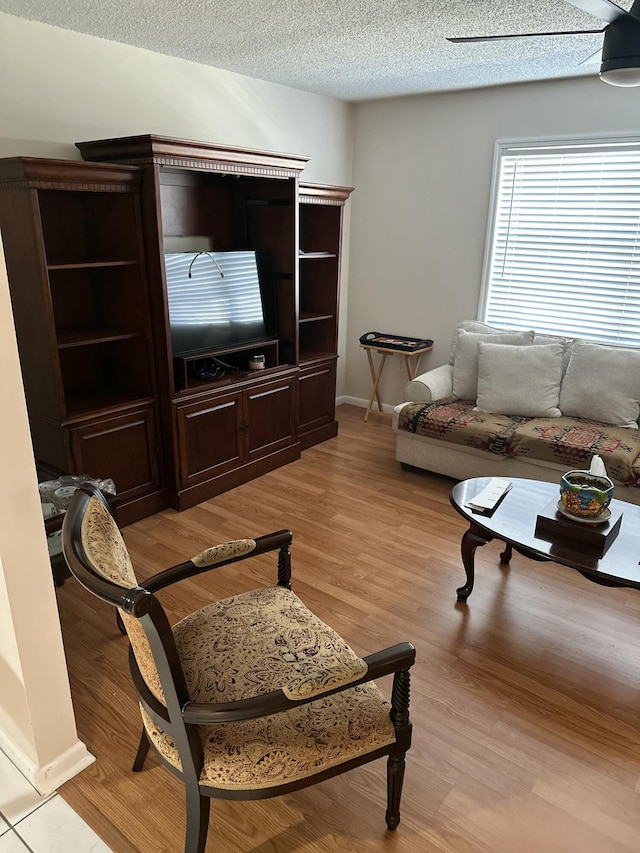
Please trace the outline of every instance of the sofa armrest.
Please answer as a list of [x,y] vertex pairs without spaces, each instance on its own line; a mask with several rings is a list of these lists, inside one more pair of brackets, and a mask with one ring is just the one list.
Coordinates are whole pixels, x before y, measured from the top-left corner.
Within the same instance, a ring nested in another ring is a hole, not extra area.
[[452,387],[453,365],[445,364],[420,375],[406,384],[404,390],[404,402],[428,402],[448,397],[452,395]]

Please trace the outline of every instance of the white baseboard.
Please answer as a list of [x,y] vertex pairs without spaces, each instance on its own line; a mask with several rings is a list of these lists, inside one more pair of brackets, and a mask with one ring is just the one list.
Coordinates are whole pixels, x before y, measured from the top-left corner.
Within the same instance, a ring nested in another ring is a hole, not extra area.
[[[361,408],[366,409],[368,405],[368,400],[347,396],[336,397],[336,405],[347,404],[353,405]],[[394,410],[394,406],[392,405],[383,403],[383,412],[390,414],[393,414]],[[374,414],[378,412],[377,402],[373,407],[371,414]]]
[[44,797],[48,796],[54,792],[64,783],[92,764],[96,759],[87,749],[84,743],[79,740],[47,765],[39,767],[0,730],[0,748],[37,791]]

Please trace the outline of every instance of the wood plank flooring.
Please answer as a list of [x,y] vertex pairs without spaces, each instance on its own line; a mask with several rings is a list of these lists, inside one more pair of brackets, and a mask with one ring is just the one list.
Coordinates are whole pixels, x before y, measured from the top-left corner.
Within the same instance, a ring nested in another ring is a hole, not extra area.
[[[491,543],[476,552],[476,587],[467,605],[456,604],[455,589],[464,581],[459,542],[466,525],[448,504],[451,480],[401,471],[394,458],[394,439],[388,420],[375,415],[365,425],[361,409],[342,406],[339,437],[304,452],[301,460],[180,514],[169,510],[125,528],[124,534],[140,579],[191,556],[210,544],[287,527],[294,531],[293,576],[295,592],[361,654],[407,639],[418,648],[411,693],[415,741],[407,759],[401,823],[395,834],[386,831],[384,820],[386,783],[384,759],[290,796],[249,803],[213,801],[207,850],[219,853],[361,853],[435,851],[450,853],[617,853],[640,850],[640,594],[602,588],[559,566],[533,562],[515,553],[510,568],[499,568],[500,542]],[[69,581],[57,592],[79,734],[98,762],[62,787],[60,794],[117,853],[157,853],[183,850],[184,803],[182,786],[151,757],[143,774],[130,773],[139,731],[139,717],[126,665],[126,641],[116,630],[113,611]],[[223,568],[162,594],[173,620],[213,599],[275,581],[275,565],[266,555],[245,573]]]

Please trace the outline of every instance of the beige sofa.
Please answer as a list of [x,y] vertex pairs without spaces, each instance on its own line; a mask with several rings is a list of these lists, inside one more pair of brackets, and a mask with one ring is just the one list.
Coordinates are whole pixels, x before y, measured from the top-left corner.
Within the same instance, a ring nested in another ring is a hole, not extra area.
[[518,477],[557,482],[566,470],[588,468],[593,454],[600,454],[616,486],[615,497],[640,504],[640,355],[640,349],[605,345],[527,332],[496,329],[476,321],[466,321],[458,325],[452,340],[449,363],[420,375],[404,387],[404,402],[396,406],[393,423],[396,434],[396,458],[406,468],[417,468],[460,479],[478,476]]

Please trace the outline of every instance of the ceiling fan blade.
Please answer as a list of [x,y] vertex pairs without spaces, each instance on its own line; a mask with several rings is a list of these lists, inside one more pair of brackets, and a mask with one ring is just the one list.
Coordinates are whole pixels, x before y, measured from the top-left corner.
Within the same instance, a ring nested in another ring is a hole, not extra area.
[[453,43],[462,43],[492,41],[510,39],[518,39],[545,36],[553,36],[570,35],[603,33],[607,27],[599,29],[588,29],[569,31],[562,31],[512,34],[498,35],[463,37],[455,37],[447,38],[446,40]]
[[[568,3],[594,16],[611,23],[624,17],[639,17],[640,9],[632,8],[630,13],[609,0],[567,0]],[[633,3],[633,7],[639,7],[637,0]]]

